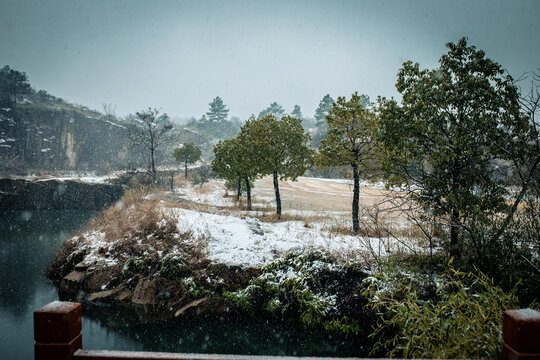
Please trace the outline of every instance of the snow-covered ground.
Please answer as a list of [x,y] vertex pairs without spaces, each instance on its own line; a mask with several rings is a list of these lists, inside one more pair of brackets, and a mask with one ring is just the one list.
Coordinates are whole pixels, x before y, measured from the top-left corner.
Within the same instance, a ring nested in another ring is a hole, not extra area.
[[224,182],[217,180],[210,180],[208,183],[204,184],[204,188],[197,186],[192,186],[191,184],[187,184],[181,187],[176,189],[176,193],[182,194],[187,199],[197,203],[214,206],[231,206],[234,204],[234,200],[229,197],[225,197],[226,193],[224,187]]
[[186,209],[170,209],[171,215],[178,220],[178,229],[182,232],[191,232],[193,236],[207,242],[209,259],[227,264],[250,265],[262,265],[270,262],[283,253],[294,248],[312,247],[322,249],[344,258],[363,258],[369,255],[372,251],[383,256],[392,251],[396,251],[400,244],[387,239],[369,238],[363,238],[356,236],[330,234],[317,226],[306,227],[304,222],[298,221],[290,221],[275,223],[264,223],[255,218],[248,217],[244,219],[237,216],[213,214]]
[[[407,239],[373,238],[335,233],[331,228],[349,228],[351,220],[350,210],[314,209],[309,208],[285,209],[284,218],[298,221],[265,222],[257,218],[274,214],[274,198],[268,198],[268,193],[254,196],[254,204],[263,204],[262,210],[248,211],[235,207],[235,200],[232,192],[227,196],[223,181],[211,180],[200,188],[182,180],[180,187],[170,194],[204,206],[179,205],[163,200],[156,204],[177,223],[179,233],[190,233],[193,241],[200,241],[206,244],[209,258],[214,261],[231,265],[261,266],[270,262],[291,249],[311,247],[325,250],[345,260],[359,260],[368,259],[374,256],[385,256],[393,252],[400,251],[421,250],[413,240]],[[85,233],[84,238],[90,253],[86,259],[94,261],[100,257],[99,248],[107,247],[104,233]],[[323,189],[325,182],[339,182],[335,180],[309,178],[304,182],[312,188],[314,180],[319,180]],[[334,186],[326,196],[332,200],[339,191],[346,192],[347,188],[339,189]],[[106,177],[84,179],[89,182],[105,181]],[[294,192],[289,192],[286,196],[295,196]],[[147,195],[148,199],[161,198]],[[325,194],[313,194],[314,198]],[[301,181],[294,186],[302,187]]]
[[36,181],[40,182],[53,180],[62,181],[78,181],[88,183],[105,183],[109,181],[118,177],[123,172],[113,172],[106,175],[96,175],[92,173],[69,173],[58,175],[58,176],[34,174],[18,177],[16,176],[11,178],[18,179],[22,179],[30,181]]

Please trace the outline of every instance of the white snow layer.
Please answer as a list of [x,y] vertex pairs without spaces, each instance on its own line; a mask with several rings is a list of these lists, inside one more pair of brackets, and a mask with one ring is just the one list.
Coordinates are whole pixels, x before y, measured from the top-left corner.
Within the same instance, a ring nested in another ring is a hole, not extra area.
[[244,265],[259,266],[270,262],[283,253],[293,248],[312,247],[323,249],[335,254],[350,254],[354,252],[359,258],[371,250],[386,256],[386,246],[378,238],[362,238],[354,236],[338,235],[333,235],[319,229],[305,227],[303,222],[296,221],[277,223],[264,223],[252,218],[243,219],[235,216],[213,214],[184,209],[169,209],[178,220],[178,228],[180,232],[191,232],[193,237],[206,240],[208,247],[208,256],[212,260],[230,265]]

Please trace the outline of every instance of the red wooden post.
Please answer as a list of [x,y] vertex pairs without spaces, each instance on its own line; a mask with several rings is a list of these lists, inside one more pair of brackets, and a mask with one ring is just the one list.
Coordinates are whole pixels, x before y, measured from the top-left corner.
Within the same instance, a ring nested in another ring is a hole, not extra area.
[[505,311],[503,325],[503,360],[519,360],[523,359],[532,360],[540,360],[540,312],[532,309],[522,309],[518,310],[513,310]]
[[34,316],[35,360],[53,360],[51,359],[71,360],[74,352],[78,349],[82,348],[82,336],[81,332],[82,326],[81,319],[82,311],[81,304],[77,303],[54,301],[35,311]]

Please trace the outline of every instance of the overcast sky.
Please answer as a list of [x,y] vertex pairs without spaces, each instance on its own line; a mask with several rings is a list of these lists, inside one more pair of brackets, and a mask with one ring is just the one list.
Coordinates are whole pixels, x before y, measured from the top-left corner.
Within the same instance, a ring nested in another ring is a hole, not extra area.
[[378,96],[397,96],[394,85],[398,69],[405,60],[413,60],[428,68],[435,67],[440,56],[446,51],[445,43],[467,36],[470,43],[486,51],[487,56],[497,61],[514,76],[540,67],[540,1],[536,0],[388,1],[156,1],[113,0],[97,1],[50,0],[44,1],[0,0],[0,66],[8,65],[27,74],[33,86],[70,101],[100,110],[103,103],[117,104],[117,115],[124,115],[154,106],[172,116],[199,117],[208,110],[208,103],[218,95],[230,109],[230,115],[244,119],[277,101],[289,112],[298,103],[306,115],[311,116],[323,96],[328,93],[333,97],[348,96],[355,91],[368,94],[373,100]]

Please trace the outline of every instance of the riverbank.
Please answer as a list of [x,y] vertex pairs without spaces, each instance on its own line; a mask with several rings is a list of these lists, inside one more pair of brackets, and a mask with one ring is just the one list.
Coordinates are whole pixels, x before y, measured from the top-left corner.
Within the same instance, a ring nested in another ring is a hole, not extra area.
[[[336,330],[355,332],[358,328],[358,320],[339,322],[346,318],[361,317],[362,310],[352,316],[352,309],[362,309],[365,303],[358,285],[367,275],[361,264],[373,248],[380,247],[379,239],[367,238],[325,232],[315,223],[307,225],[305,221],[265,222],[241,209],[233,208],[227,212],[223,204],[232,199],[225,197],[219,206],[198,202],[197,189],[185,186],[174,194],[150,193],[144,189],[128,191],[119,203],[103,211],[82,233],[66,241],[50,268],[49,275],[58,285],[61,300],[74,300],[93,305],[113,305],[132,309],[137,321],[147,322],[183,316],[228,313],[232,311],[249,312],[251,308],[241,306],[241,291],[262,283],[262,278],[268,278],[274,267],[279,266],[288,275],[279,281],[283,283],[301,282],[307,284],[310,278],[325,278],[329,283],[314,283],[301,290],[311,298],[305,301],[286,305],[287,309],[275,305],[284,302],[278,293],[266,299],[273,310],[288,316],[302,307],[311,308],[297,319],[310,317],[312,325],[327,325],[332,321]],[[285,264],[281,261],[294,258],[306,260],[305,268],[298,268],[295,263]]]
[[[192,320],[205,323],[206,319],[246,319],[252,323],[269,320],[293,322],[298,328],[307,328],[324,333],[330,338],[346,335],[371,341],[361,350],[372,349],[371,356],[391,353],[396,343],[408,347],[408,339],[423,339],[426,334],[438,334],[432,325],[445,320],[448,327],[461,330],[436,350],[458,349],[456,357],[467,358],[487,342],[495,352],[499,348],[501,309],[490,298],[504,299],[504,308],[513,308],[516,302],[514,294],[506,294],[483,274],[463,273],[458,270],[463,263],[452,266],[453,260],[420,242],[412,228],[404,228],[394,222],[393,234],[401,237],[388,238],[388,230],[377,232],[369,230],[355,235],[338,227],[349,219],[349,215],[330,209],[321,210],[297,209],[285,211],[280,219],[275,216],[270,201],[254,193],[254,209],[249,211],[223,188],[223,183],[215,181],[195,187],[183,180],[174,191],[167,193],[144,188],[128,191],[120,201],[102,212],[78,235],[66,241],[50,269],[49,276],[57,282],[62,297],[83,302],[86,308],[101,308],[104,313],[123,313],[122,321],[144,325],[161,324],[166,320],[178,327]],[[466,299],[479,312],[461,313],[461,305],[452,301],[457,298]],[[470,323],[482,329],[468,332],[464,338],[461,333],[463,323]],[[452,343],[461,339],[476,345],[466,348],[455,348]],[[489,313],[490,322],[479,319],[477,314]],[[440,307],[458,315],[448,318]],[[488,339],[478,339],[477,333],[489,333]],[[420,326],[409,326],[409,319],[415,319]],[[406,336],[411,330],[425,335]],[[427,341],[429,345],[440,344],[439,340]]]
[[98,210],[111,205],[120,199],[124,191],[123,186],[105,183],[87,182],[76,180],[50,179],[34,180],[4,178],[0,180],[0,211],[15,210]]

